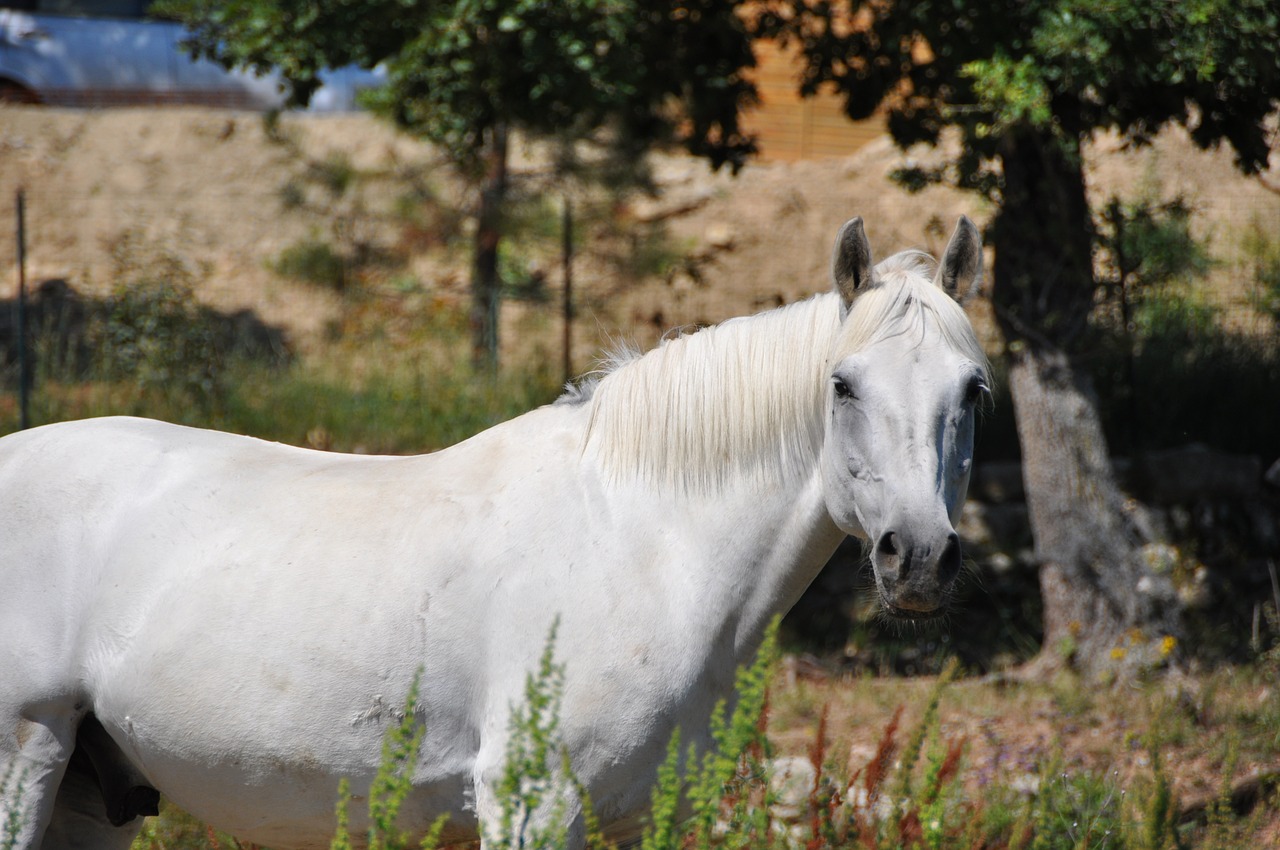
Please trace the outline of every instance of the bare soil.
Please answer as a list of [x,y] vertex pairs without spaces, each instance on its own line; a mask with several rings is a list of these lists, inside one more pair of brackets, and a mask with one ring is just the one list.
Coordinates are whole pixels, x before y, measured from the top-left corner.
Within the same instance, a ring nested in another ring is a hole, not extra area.
[[[469,201],[430,148],[368,116],[283,116],[273,129],[257,114],[200,109],[65,110],[0,105],[0,209],[11,208],[18,187],[26,192],[28,280],[61,278],[90,291],[105,291],[113,281],[113,250],[129,237],[165,246],[200,273],[199,297],[222,310],[253,309],[265,321],[285,327],[301,350],[316,345],[343,310],[343,299],[332,291],[283,278],[269,268],[283,250],[305,239],[331,239],[336,215],[353,220],[368,242],[404,251],[404,220],[395,210],[412,174],[422,175],[465,210]],[[684,157],[655,157],[661,198],[637,200],[616,212],[622,223],[662,220],[684,261],[674,271],[618,287],[604,266],[591,263],[588,244],[576,278],[584,307],[577,320],[575,362],[587,369],[594,349],[604,340],[630,340],[645,348],[674,327],[709,323],[806,296],[827,287],[830,245],[840,222],[861,214],[878,256],[906,248],[940,251],[959,213],[985,222],[991,211],[973,196],[938,186],[911,196],[891,182],[890,173],[905,162],[937,156],[925,149],[905,157],[884,137],[848,157],[796,163],[764,162],[751,165],[735,178]],[[1280,232],[1280,193],[1234,170],[1230,151],[1199,152],[1181,131],[1168,131],[1147,148],[1129,151],[1119,140],[1104,137],[1090,150],[1090,184],[1095,197],[1182,196],[1196,209],[1195,227],[1221,262],[1206,289],[1242,324],[1261,327],[1250,306],[1241,238],[1249,226]],[[322,212],[287,205],[286,193],[315,165],[342,159],[365,175],[362,187]],[[409,271],[433,295],[464,300],[468,274],[467,251],[443,252],[428,239],[410,247]],[[509,345],[530,332],[521,305],[509,305],[503,321]],[[0,226],[0,268],[14,268],[14,226]],[[521,151],[516,175],[536,175],[543,167],[535,152]],[[980,300],[973,308],[992,348],[999,346]],[[0,298],[16,288],[15,275],[4,275]],[[547,262],[551,288],[559,287],[559,268]],[[1280,185],[1280,161],[1267,178]]]

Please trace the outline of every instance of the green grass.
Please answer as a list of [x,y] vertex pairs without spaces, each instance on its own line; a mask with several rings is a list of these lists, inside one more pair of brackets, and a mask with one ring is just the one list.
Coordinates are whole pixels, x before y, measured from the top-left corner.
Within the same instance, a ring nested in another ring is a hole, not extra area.
[[[109,324],[102,334],[106,352],[86,375],[46,357],[37,373],[31,408],[33,424],[115,414],[143,416],[333,450],[378,453],[412,453],[445,447],[556,398],[559,378],[551,375],[550,358],[534,358],[492,374],[471,370],[465,344],[465,316],[459,306],[432,303],[421,313],[388,316],[384,306],[354,303],[334,341],[322,351],[284,363],[267,362],[210,347],[208,331],[197,323],[164,322],[160,344],[138,346],[138,326],[153,328],[155,310],[116,311],[131,321],[125,328]],[[15,392],[0,393],[0,434],[18,428],[18,406]],[[184,304],[175,304],[165,314],[183,315]]]
[[[559,386],[545,373],[504,373],[496,377],[472,375],[468,370],[443,373],[407,369],[372,372],[357,385],[301,364],[265,373],[260,366],[239,365],[226,374],[227,391],[209,408],[190,404],[184,397],[151,391],[130,382],[42,383],[31,408],[34,424],[105,415],[134,415],[246,434],[297,445],[370,453],[407,453],[433,450],[452,444],[555,398]],[[0,405],[0,430],[11,431],[17,428],[17,404]]]

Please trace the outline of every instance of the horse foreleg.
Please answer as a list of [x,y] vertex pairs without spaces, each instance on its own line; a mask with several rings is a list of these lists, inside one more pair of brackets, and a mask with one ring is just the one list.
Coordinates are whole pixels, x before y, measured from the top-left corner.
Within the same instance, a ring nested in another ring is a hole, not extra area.
[[139,815],[157,813],[158,794],[145,783],[92,715],[87,715],[76,732],[74,717],[65,712],[50,712],[50,716],[35,720],[20,716],[13,724],[11,734],[0,740],[0,847],[29,850],[108,850],[128,848],[143,823]]
[[74,748],[74,727],[72,718],[61,713],[46,717],[25,715],[14,708],[0,716],[0,777],[0,846],[17,850],[33,850],[42,847],[43,838],[54,814],[58,789],[63,779]]
[[90,760],[78,750],[71,760],[58,787],[53,814],[40,846],[42,850],[128,850],[144,822],[141,817],[132,816],[118,824],[114,822],[120,818],[109,815],[100,781]]
[[104,816],[111,826],[123,826],[142,816],[158,814],[159,794],[133,765],[93,714],[88,714],[81,723],[76,738],[76,749],[69,769],[75,769],[82,758],[87,760],[100,793]]
[[[501,756],[486,769],[477,769],[474,780],[476,809],[481,837],[481,850],[499,846],[561,846],[569,850],[582,850],[586,844],[585,823],[582,802],[572,784],[558,772],[549,780],[536,786],[527,783],[515,795],[518,799],[503,799],[498,795],[504,766]],[[504,825],[504,813],[510,813],[510,822]],[[539,799],[535,805],[528,804],[535,796]]]

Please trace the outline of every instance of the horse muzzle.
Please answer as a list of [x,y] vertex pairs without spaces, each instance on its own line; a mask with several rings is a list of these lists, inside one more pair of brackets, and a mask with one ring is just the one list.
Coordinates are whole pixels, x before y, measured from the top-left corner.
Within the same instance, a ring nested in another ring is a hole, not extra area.
[[871,553],[871,559],[882,604],[886,612],[895,618],[918,620],[935,618],[945,613],[946,605],[961,568],[962,554],[959,536],[952,530],[922,538],[905,530],[890,529],[880,534]]

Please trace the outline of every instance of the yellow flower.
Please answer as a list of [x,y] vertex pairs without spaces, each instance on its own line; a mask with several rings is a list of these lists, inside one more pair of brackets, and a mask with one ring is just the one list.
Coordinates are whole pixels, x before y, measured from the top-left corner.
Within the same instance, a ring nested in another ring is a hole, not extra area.
[[1120,661],[1126,656],[1126,649],[1122,647],[1114,647],[1110,652],[1111,660]]
[[1177,645],[1177,638],[1171,635],[1167,635],[1162,638],[1160,648],[1160,653],[1162,658],[1166,658],[1173,652]]

